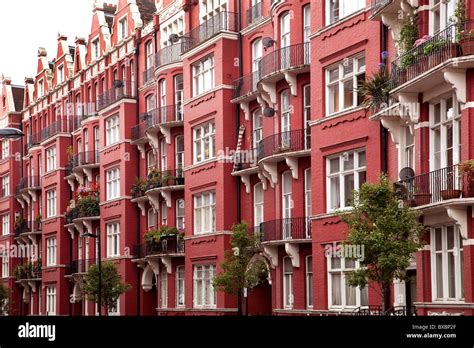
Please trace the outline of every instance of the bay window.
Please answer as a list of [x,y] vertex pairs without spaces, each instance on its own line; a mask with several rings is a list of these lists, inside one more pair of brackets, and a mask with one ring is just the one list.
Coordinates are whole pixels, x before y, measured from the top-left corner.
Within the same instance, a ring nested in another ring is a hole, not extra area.
[[57,244],[56,237],[52,237],[47,239],[46,238],[47,254],[47,266],[52,266],[56,265],[57,256]]
[[293,285],[293,266],[290,257],[284,257],[283,262],[283,290],[284,304],[284,308],[289,309],[293,307],[294,300]]
[[353,191],[359,189],[366,181],[366,154],[364,149],[346,152],[328,157],[326,166],[327,174],[327,207],[328,211],[334,211],[338,209],[349,207],[353,196]]
[[107,257],[112,257],[119,256],[120,254],[120,227],[119,223],[110,223],[106,225],[107,237]]
[[193,96],[197,96],[206,92],[214,88],[214,56],[211,55],[192,65],[193,77]]
[[215,157],[215,128],[214,121],[210,121],[200,125],[193,128],[194,155],[194,164],[199,163],[211,159]]
[[119,197],[120,197],[120,169],[118,168],[113,168],[115,169],[107,170],[106,173],[106,194],[107,200],[115,199]]
[[106,127],[106,146],[108,146],[117,143],[120,139],[119,117],[118,115],[107,118],[105,121]]
[[55,217],[56,215],[57,199],[56,189],[54,189],[46,192],[47,202],[47,218]]
[[56,315],[56,287],[54,286],[46,286],[46,314],[49,315]]
[[326,0],[326,25],[328,25],[336,22],[343,18],[364,8],[366,4],[366,0]]
[[47,149],[46,150],[46,171],[48,172],[56,169],[56,146],[54,146]]
[[185,270],[184,266],[179,266],[177,267],[176,268],[176,307],[184,307],[185,305]]

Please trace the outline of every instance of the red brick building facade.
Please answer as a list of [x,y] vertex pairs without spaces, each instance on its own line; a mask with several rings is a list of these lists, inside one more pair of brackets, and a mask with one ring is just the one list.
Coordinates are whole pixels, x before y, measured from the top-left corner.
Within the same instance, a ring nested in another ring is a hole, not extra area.
[[[238,298],[213,290],[212,277],[220,271],[234,223],[245,221],[253,232],[261,233],[264,252],[256,257],[264,260],[269,270],[268,280],[248,292],[248,314],[299,315],[349,313],[381,304],[377,290],[346,287],[345,276],[360,265],[352,259],[326,257],[324,250],[345,240],[347,228],[334,213],[348,207],[352,191],[386,173],[402,192],[401,199],[421,212],[421,220],[429,229],[426,246],[418,252],[407,272],[411,281],[395,281],[390,291],[394,313],[415,307],[418,314],[474,314],[474,227],[470,184],[459,172],[459,163],[472,158],[473,145],[471,121],[473,52],[470,45],[470,21],[462,31],[448,20],[459,13],[460,1],[411,0],[243,1],[219,0],[187,1],[119,0],[116,5],[94,3],[90,35],[68,44],[68,37],[58,34],[56,58],[49,62],[46,50],[38,49],[37,76],[25,79],[25,87],[13,86],[9,78],[2,78],[1,126],[21,127],[25,135],[22,140],[5,140],[1,142],[0,178],[3,196],[0,200],[1,245],[19,245],[36,250],[36,257],[2,257],[2,282],[11,289],[10,314],[96,316],[99,308],[85,298],[81,290],[85,270],[100,259],[112,261],[131,290],[121,296],[112,315],[236,315]],[[358,86],[384,65],[391,71],[390,102],[370,113],[363,106]],[[402,51],[400,34],[411,20],[425,41],[412,50]],[[468,3],[465,17],[472,18],[474,10]],[[160,242],[146,243],[159,233]]]

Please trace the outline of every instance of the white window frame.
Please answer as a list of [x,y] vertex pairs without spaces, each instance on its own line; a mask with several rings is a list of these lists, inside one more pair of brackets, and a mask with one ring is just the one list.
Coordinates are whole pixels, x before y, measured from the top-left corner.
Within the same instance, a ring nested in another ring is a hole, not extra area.
[[176,307],[184,307],[185,305],[185,266],[177,266],[176,269]]
[[184,199],[181,198],[176,200],[176,227],[179,229],[183,229],[184,231],[185,225],[185,203]]
[[[253,195],[254,199],[254,228],[256,231],[260,231],[260,226],[264,221],[264,195],[263,184],[259,183],[254,185]],[[261,195],[260,199],[258,196],[261,194]]]
[[6,254],[2,254],[2,278],[7,278],[10,276],[9,265],[9,259],[10,257],[8,253],[4,253]]
[[9,235],[10,233],[10,214],[6,213],[8,214],[4,214],[0,217],[2,217],[2,235]]
[[252,135],[253,149],[257,149],[260,142],[263,138],[263,117],[262,110],[261,108],[257,108],[252,114],[252,119],[253,131]]
[[306,228],[306,236],[309,237],[310,228],[312,212],[312,185],[311,168],[308,168],[304,170],[304,178],[305,206]]
[[306,294],[306,306],[308,309],[312,309],[314,305],[314,295],[313,278],[313,274],[312,255],[309,255],[305,257],[305,272]]
[[166,267],[163,267],[159,275],[159,285],[160,289],[159,293],[160,303],[160,308],[167,308],[168,306],[168,274],[165,268]]
[[440,0],[437,2],[434,0],[430,0],[429,7],[429,35],[433,36],[434,35],[443,30],[451,23],[451,19],[455,13],[456,0]]
[[193,64],[192,66],[193,78],[193,97],[201,95],[213,89],[215,85],[215,67],[214,55],[210,55]]
[[[283,304],[285,309],[292,309],[294,304],[294,278],[293,280],[294,270],[293,265],[290,257],[284,257],[282,265],[283,267]],[[290,268],[286,268],[288,265]]]
[[166,226],[168,225],[168,209],[166,201],[162,201],[161,204],[161,225]]
[[149,208],[147,212],[147,225],[148,229],[152,229],[156,227],[156,214],[153,208]]
[[[199,235],[213,233],[216,231],[216,191],[207,191],[194,195],[194,234]],[[206,220],[208,226],[206,226]]]
[[205,161],[210,160],[215,158],[215,125],[213,119],[212,121],[206,122],[194,127],[193,130],[193,143],[194,147],[193,149],[194,165]]
[[105,120],[106,130],[106,146],[109,146],[119,142],[120,140],[120,126],[119,115],[116,115],[109,117]]
[[47,266],[55,266],[57,263],[57,241],[56,237],[51,237],[46,239],[46,243],[47,251],[46,249],[47,259]]
[[[337,22],[348,16],[361,10],[366,6],[366,0],[326,0],[326,26]],[[337,16],[332,13],[331,4],[332,3],[336,2],[340,3],[338,5],[339,12]],[[348,5],[352,5],[356,4],[353,9],[347,8]]]
[[2,197],[8,197],[10,194],[10,186],[9,175],[6,175],[2,177]]
[[[346,281],[346,275],[360,268],[360,264],[358,260],[354,260],[354,267],[350,267],[346,266],[346,258],[338,258],[340,261],[340,267],[336,268],[332,268],[332,263],[333,257],[327,257],[328,287],[328,306],[329,310],[339,310],[352,309],[366,305],[365,303],[362,303],[362,291],[367,292],[368,296],[368,287],[366,286],[363,290],[358,287],[355,288],[356,293],[355,296],[356,303],[353,305],[347,304]],[[332,290],[333,284],[333,280],[332,275],[340,275],[341,297],[341,305],[333,305]]]
[[56,158],[57,160],[56,153],[56,146],[53,146],[47,149],[46,150],[46,172],[48,172],[52,171],[56,169],[56,162],[57,164]]
[[119,41],[120,41],[128,37],[128,19],[126,15],[118,20],[118,33]]
[[106,224],[107,238],[107,257],[115,257],[120,256],[120,224],[117,222],[112,222],[114,223],[110,223]]
[[115,167],[106,171],[106,196],[107,200],[109,200],[116,199],[120,197],[120,169],[119,167]]
[[49,315],[56,315],[56,304],[57,300],[56,291],[56,286],[46,286],[46,314]]
[[[216,308],[216,292],[213,286],[212,281],[216,273],[216,265],[194,265],[193,274],[193,304],[194,308]],[[198,289],[202,289],[201,290],[199,295]]]
[[57,193],[56,189],[51,189],[46,192],[47,202],[47,218],[51,218],[56,216],[57,214]]
[[99,38],[96,38],[91,41],[91,51],[92,61],[94,61],[98,59],[100,55],[100,42]]
[[[329,156],[326,159],[326,185],[327,207],[327,212],[333,212],[337,210],[351,208],[350,206],[346,205],[346,198],[351,197],[345,194],[344,179],[347,176],[354,175],[354,190],[359,190],[361,186],[365,182],[360,182],[360,176],[363,173],[367,174],[366,163],[366,152],[364,148],[353,150],[344,152]],[[339,205],[337,206],[332,202],[331,185],[331,180],[336,178],[339,178]],[[353,155],[353,169],[344,170],[344,164],[346,158],[350,158],[351,154]],[[339,168],[337,172],[331,173],[330,162],[334,159],[339,159]],[[360,155],[364,152],[364,158]],[[360,161],[362,157],[365,161]]]
[[64,64],[62,64],[57,67],[57,74],[58,78],[57,80],[57,84],[60,84],[64,82]]
[[1,159],[7,159],[10,155],[10,139],[3,139],[1,144],[2,148],[2,155]]
[[[358,106],[358,83],[360,76],[365,75],[366,69],[365,54],[359,54],[348,58],[325,68],[326,84],[326,116],[328,116],[349,110]],[[345,107],[345,98],[344,87],[345,83],[350,83],[352,80],[352,105]],[[335,103],[333,107],[334,110],[331,110],[332,93],[332,89],[337,90],[338,97],[337,108]],[[351,65],[352,63],[352,71],[347,73],[344,72],[344,68]],[[331,72],[335,72],[336,75],[334,80],[331,80]]]
[[[432,295],[433,302],[464,302],[464,262],[463,241],[458,226],[454,225],[439,225],[431,227],[430,246],[431,253]],[[454,268],[453,272],[454,280],[454,288],[455,296],[450,298],[449,291],[449,274],[448,259],[450,253],[454,259]],[[442,296],[440,296],[437,285],[438,278],[437,255],[441,255]],[[450,227],[452,229],[453,237],[453,248],[448,250],[448,237]],[[441,249],[437,249],[436,244],[436,233],[438,230],[441,234]]]

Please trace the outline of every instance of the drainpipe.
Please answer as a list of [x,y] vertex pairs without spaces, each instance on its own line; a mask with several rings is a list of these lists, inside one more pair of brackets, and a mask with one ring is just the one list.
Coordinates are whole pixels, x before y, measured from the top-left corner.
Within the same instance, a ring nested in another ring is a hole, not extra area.
[[[242,50],[243,42],[242,44],[241,25],[241,1],[237,1],[238,5],[237,17],[238,23],[237,22],[238,32],[238,44],[239,74],[239,78],[243,78],[243,63]],[[241,181],[240,177],[236,177],[237,197],[237,222],[241,224]],[[235,107],[236,109],[236,119],[237,117],[236,136],[238,141],[240,122],[240,107],[237,103]]]
[[[139,76],[138,77],[139,71],[139,45],[141,41],[141,34],[139,30],[136,33],[137,38],[134,53],[135,82],[135,94],[137,99],[136,106],[136,121],[137,126],[140,122],[139,115],[139,90],[138,86]],[[137,316],[140,316],[140,305],[141,301],[140,294],[141,291],[140,286],[140,269],[137,272],[137,296],[136,300],[137,312]],[[137,249],[140,253],[140,242],[141,220],[141,212],[139,208],[137,211],[138,220],[137,218],[138,223],[136,235],[137,245]],[[137,147],[138,156],[137,165],[137,173],[141,172],[140,171],[140,152]],[[156,30],[154,33],[155,43],[156,45]]]
[[[388,156],[387,152],[388,148],[387,141],[388,143],[388,131],[380,122],[381,145],[382,154],[381,157],[381,169],[383,173],[388,173]],[[387,51],[387,39],[388,31],[386,26],[382,22],[380,23],[381,27],[380,34],[381,35],[380,42],[381,48],[381,52]],[[383,64],[388,65],[387,59],[383,57],[382,62]]]

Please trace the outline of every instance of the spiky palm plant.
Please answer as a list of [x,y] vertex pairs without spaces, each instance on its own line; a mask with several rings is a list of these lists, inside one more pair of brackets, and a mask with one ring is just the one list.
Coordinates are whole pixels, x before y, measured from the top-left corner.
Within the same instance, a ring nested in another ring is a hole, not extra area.
[[373,112],[376,112],[382,108],[387,106],[389,99],[389,93],[391,88],[390,83],[391,78],[390,75],[384,66],[377,71],[370,77],[360,83],[358,89],[358,93],[363,99],[362,106],[363,106]]

